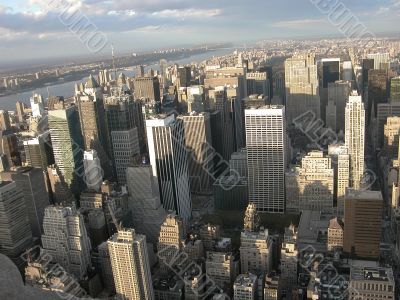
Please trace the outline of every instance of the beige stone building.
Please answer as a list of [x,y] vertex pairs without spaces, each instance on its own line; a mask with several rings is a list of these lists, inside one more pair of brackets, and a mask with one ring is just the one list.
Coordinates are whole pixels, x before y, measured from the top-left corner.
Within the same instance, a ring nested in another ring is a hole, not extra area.
[[343,249],[343,238],[344,226],[343,222],[339,219],[335,218],[330,220],[328,230],[328,238],[327,245],[328,251],[332,251],[336,249]]
[[124,300],[140,300],[145,299],[154,300],[154,293],[152,283],[149,260],[145,236],[136,234],[133,229],[127,229],[125,230],[120,230],[108,240],[108,246],[117,296],[118,295]]
[[396,159],[398,155],[399,140],[400,130],[400,117],[388,117],[387,120],[386,124],[384,126],[384,149],[388,156],[388,158]]
[[255,300],[256,298],[257,284],[257,276],[251,273],[248,273],[244,274],[240,274],[236,279],[234,283],[234,300]]

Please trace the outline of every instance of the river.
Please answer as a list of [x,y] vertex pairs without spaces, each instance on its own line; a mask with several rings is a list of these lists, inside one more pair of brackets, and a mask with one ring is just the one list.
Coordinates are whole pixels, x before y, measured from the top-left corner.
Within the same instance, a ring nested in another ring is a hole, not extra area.
[[[68,97],[74,95],[74,86],[75,82],[86,81],[86,77],[83,77],[81,80],[61,83],[52,85],[45,87],[24,92],[0,97],[0,109],[8,110],[11,111],[15,110],[15,103],[18,101],[25,103],[29,105],[29,100],[34,92],[42,94],[46,99],[48,96],[48,94],[55,96],[61,96]],[[175,63],[184,65],[193,62],[200,62],[205,60],[214,56],[220,56],[228,54],[233,52],[233,49],[220,49],[215,51],[198,54],[187,58],[169,62],[171,64]],[[155,64],[146,67],[146,73],[151,67],[155,70],[159,70],[159,64]],[[135,75],[134,70],[128,69],[130,70],[123,71],[127,76],[131,76]]]

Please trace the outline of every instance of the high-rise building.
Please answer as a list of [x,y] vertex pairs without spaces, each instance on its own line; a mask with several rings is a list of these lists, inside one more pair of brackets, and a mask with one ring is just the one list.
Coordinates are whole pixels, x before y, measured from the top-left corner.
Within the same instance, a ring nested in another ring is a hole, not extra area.
[[374,62],[374,69],[377,70],[386,70],[386,72],[389,68],[389,60],[390,58],[389,53],[373,53],[367,55],[368,59],[372,59]]
[[259,217],[254,204],[249,204],[245,213],[244,222],[244,229],[241,234],[240,244],[241,273],[250,272],[258,273],[261,272],[267,273],[272,271],[274,241],[271,236],[269,236],[268,230],[259,227]]
[[348,150],[350,161],[350,187],[357,189],[361,188],[361,183],[364,173],[365,126],[365,111],[361,96],[359,96],[355,90],[350,97],[345,110],[346,117],[345,118],[345,144]]
[[[280,299],[280,294],[281,286],[280,277],[274,273],[270,273],[272,274],[267,274],[265,277],[265,281],[264,288],[262,292],[264,296],[264,300],[276,300]],[[258,289],[260,290],[260,286]]]
[[361,191],[350,189],[348,189],[345,198],[344,221],[344,226],[343,249],[345,253],[359,257],[379,259],[380,251],[382,213],[383,205],[383,201],[381,192],[375,191]]
[[385,153],[389,159],[397,159],[398,157],[399,144],[400,126],[400,117],[388,117],[386,123],[384,127],[384,147]]
[[23,102],[17,101],[16,104],[16,108],[17,118],[19,123],[23,123],[24,122],[25,112],[25,104]]
[[334,218],[330,220],[328,230],[328,236],[327,247],[328,251],[333,251],[337,249],[342,250],[343,248],[343,243],[344,225],[341,219],[337,218]]
[[377,113],[377,105],[383,103],[387,103],[388,93],[388,76],[386,70],[378,69],[369,70],[368,75],[368,94],[366,112],[367,110],[367,119],[369,122],[371,118],[375,118]]
[[[102,91],[94,78],[90,75],[88,80],[85,85],[84,91],[80,92],[76,94],[76,100],[77,110],[79,114],[80,125],[84,144],[84,150],[95,149],[98,155],[104,172],[108,173],[109,159],[111,153],[109,143],[109,137],[105,120],[104,103]],[[111,174],[104,174],[107,176]]]
[[259,211],[274,213],[284,213],[285,209],[285,181],[286,157],[286,131],[285,108],[281,106],[267,106],[256,109],[245,110],[246,138],[247,146],[248,181],[249,191],[249,201],[255,204]]
[[121,229],[108,240],[108,246],[114,278],[116,293],[121,299],[128,300],[140,300],[145,299],[154,300],[154,294],[151,277],[150,266],[146,242],[146,238],[144,235],[136,234],[133,229]]
[[171,210],[176,211],[179,216],[185,220],[190,219],[192,210],[191,203],[189,176],[187,160],[187,151],[185,145],[185,140],[184,125],[183,121],[179,119],[175,119],[174,115],[170,115],[152,119],[146,121],[147,133],[147,137],[149,149],[150,161],[153,168],[153,173],[156,177],[159,183],[161,200],[163,205],[166,210]]
[[248,273],[244,274],[240,274],[236,279],[233,286],[234,290],[234,300],[256,300],[257,292],[257,276],[251,273]]
[[23,142],[24,146],[25,155],[26,163],[29,166],[37,168],[41,168],[42,170],[46,171],[48,166],[54,163],[54,159],[51,144],[49,131],[34,138],[32,138]]
[[383,146],[384,142],[384,127],[387,122],[387,118],[395,116],[400,117],[400,102],[396,102],[392,103],[378,104],[377,119],[377,124],[374,133],[375,136],[377,141],[377,147],[379,148]]
[[[298,206],[298,212],[306,210],[311,210],[320,211],[324,213],[332,213],[334,196],[334,170],[332,167],[331,158],[324,155],[322,151],[311,151],[302,160],[301,167],[297,167],[292,171],[294,174],[295,180],[286,180],[287,209],[295,210]],[[290,177],[294,175],[289,174]]]
[[231,158],[229,161],[230,168],[231,172],[231,174],[235,174],[241,177],[247,178],[248,177],[247,158],[247,150],[244,148],[236,152],[232,153]]
[[193,86],[187,87],[187,112],[191,113],[194,112],[200,113],[205,111],[208,107],[207,103],[206,103],[204,87],[200,85],[196,86]]
[[328,154],[332,159],[334,170],[335,179],[335,183],[334,188],[335,192],[334,194],[337,201],[337,215],[343,218],[344,210],[344,199],[346,190],[349,186],[350,178],[350,159],[347,147],[341,144],[336,145],[330,145],[328,148]]
[[324,88],[328,88],[329,83],[333,83],[339,80],[340,80],[340,58],[325,58],[321,60],[322,66],[322,83],[323,83],[322,87]]
[[320,102],[317,66],[315,62],[315,54],[308,54],[306,55],[301,55],[285,60],[285,74],[286,96],[286,114],[288,127],[292,125],[293,120],[307,112],[312,111],[317,120],[320,116]]
[[0,184],[0,253],[1,253],[13,259],[17,258],[19,255],[30,247],[32,242],[32,236],[31,229],[29,225],[27,210],[22,192],[17,186],[15,182],[2,181]]
[[150,102],[160,102],[161,100],[160,89],[160,85],[158,77],[135,77],[134,80],[134,86],[135,98],[142,99],[147,103]]
[[136,127],[138,132],[139,145],[141,154],[147,153],[147,146],[143,113],[142,109],[142,105],[140,101],[134,101],[132,95],[119,93],[119,94],[110,96],[105,98],[105,109],[109,133],[110,137],[114,131],[127,131],[132,129]]
[[90,241],[85,226],[83,216],[77,211],[75,207],[49,206],[45,209],[44,219],[43,221],[44,233],[42,236],[42,244],[45,252],[53,257],[53,261],[60,264],[66,271],[75,275],[78,279],[82,279],[87,275],[88,269],[91,265],[90,255],[91,247]]
[[114,292],[115,290],[115,286],[112,268],[111,262],[110,255],[107,242],[104,242],[98,246],[98,259],[103,286],[110,291]]
[[47,206],[50,205],[50,201],[45,180],[45,176],[43,170],[37,168],[25,167],[19,167],[10,171],[4,172],[1,175],[2,180],[15,182],[17,186],[22,192],[27,210],[32,236],[39,239],[43,232],[43,223],[44,211]]
[[189,115],[180,116],[177,118],[182,120],[184,125],[185,145],[188,152],[188,161],[190,184],[191,192],[203,194],[204,193],[211,193],[211,186],[213,182],[212,175],[214,171],[213,159],[209,159],[214,155],[212,146],[210,117],[209,113],[192,113]]
[[9,111],[4,110],[0,110],[0,130],[4,131],[5,130],[9,130],[11,127],[10,118],[8,112]]
[[39,117],[43,116],[44,111],[44,105],[42,95],[35,93],[34,93],[30,99],[31,108],[33,117]]
[[84,170],[85,174],[84,179],[86,186],[89,190],[98,191],[100,191],[101,186],[103,179],[103,171],[101,167],[100,159],[98,157],[96,150],[90,150],[84,152],[84,157],[83,162]]
[[[235,131],[232,118],[230,117],[229,108],[225,87],[221,87],[213,90],[209,90],[210,105],[214,111],[210,116],[212,131],[211,129],[213,146],[223,159],[228,160],[230,156],[234,150],[234,141]],[[214,164],[217,170],[218,161],[215,161]]]
[[345,81],[352,81],[354,76],[352,62],[350,61],[344,61],[343,64],[343,68],[342,75],[343,73],[342,79]]
[[118,181],[119,184],[122,185],[126,184],[126,168],[137,165],[140,158],[140,153],[138,137],[138,131],[136,127],[127,130],[111,131],[111,140],[112,144],[113,152],[114,163]]
[[0,131],[0,153],[1,153],[5,156],[6,162],[5,170],[6,169],[13,167],[20,166],[21,164],[21,158],[18,146],[18,140],[17,135],[10,130],[7,131]]
[[132,215],[133,225],[136,231],[137,232],[146,236],[147,240],[155,245],[158,240],[161,226],[165,220],[166,212],[161,203],[160,199],[158,183],[152,172],[152,167],[149,165],[142,165],[135,167],[128,167],[126,170],[127,186],[129,193],[128,204]]
[[346,81],[336,81],[336,82],[328,84],[328,105],[326,115],[326,126],[332,129],[336,132],[344,131],[345,119],[345,107],[350,95],[351,91],[351,84]]
[[65,181],[71,189],[73,193],[79,193],[82,187],[82,176],[84,173],[83,164],[82,164],[84,148],[83,140],[80,128],[79,116],[75,106],[71,106],[62,110],[53,110],[48,112],[48,120],[55,161],[55,163],[59,170]]
[[53,165],[49,165],[47,169],[47,172],[51,191],[52,199],[55,204],[60,204],[65,203],[72,204],[74,201],[74,199],[70,189],[68,185],[65,181],[57,166]]
[[281,280],[284,286],[289,287],[294,287],[297,285],[298,257],[298,252],[296,244],[297,234],[293,225],[285,229],[284,242],[283,240],[281,251]]
[[253,73],[248,73],[246,74],[247,86],[247,90],[249,95],[255,95],[253,94],[262,95],[267,96],[270,102],[272,98],[272,92],[273,92],[270,88],[270,79],[267,72],[251,72]]
[[390,103],[396,102],[400,102],[400,76],[396,76],[398,77],[391,78],[390,83]]
[[160,259],[160,268],[163,273],[169,273],[171,269],[174,257],[182,250],[182,241],[184,238],[184,226],[182,220],[174,213],[169,213],[166,217],[161,227],[157,247],[158,255]]

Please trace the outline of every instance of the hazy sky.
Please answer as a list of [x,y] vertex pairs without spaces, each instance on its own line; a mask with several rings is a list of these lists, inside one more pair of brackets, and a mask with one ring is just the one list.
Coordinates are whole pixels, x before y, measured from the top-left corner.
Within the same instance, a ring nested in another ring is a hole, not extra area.
[[[63,4],[69,7],[64,16],[69,13],[71,17],[85,15],[107,38],[109,44],[114,43],[117,52],[138,51],[145,49],[160,48],[193,43],[240,41],[245,40],[294,37],[340,35],[338,29],[329,23],[327,16],[323,15],[312,3],[323,1],[333,2],[333,0],[156,0],[0,0],[0,63],[22,60],[83,55],[92,55],[73,33],[59,19]],[[400,0],[344,0],[343,3],[373,32],[397,32],[400,18]],[[105,47],[104,51],[109,51],[110,47]]]

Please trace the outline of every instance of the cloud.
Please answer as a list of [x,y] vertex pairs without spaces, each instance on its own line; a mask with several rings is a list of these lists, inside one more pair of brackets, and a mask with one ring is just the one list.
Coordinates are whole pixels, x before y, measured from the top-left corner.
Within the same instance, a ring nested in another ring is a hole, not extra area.
[[168,10],[164,10],[151,13],[154,16],[174,18],[205,18],[214,17],[220,15],[222,11],[221,9],[185,9],[180,10],[176,9],[172,10],[170,9],[166,9]]
[[328,23],[326,19],[321,18],[319,19],[306,19],[292,20],[280,21],[273,24],[271,25],[274,27],[282,28],[297,29],[302,29],[306,27],[314,26],[319,25],[327,25]]

